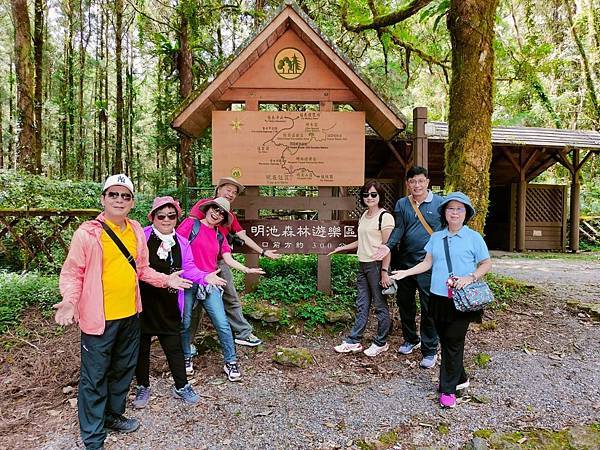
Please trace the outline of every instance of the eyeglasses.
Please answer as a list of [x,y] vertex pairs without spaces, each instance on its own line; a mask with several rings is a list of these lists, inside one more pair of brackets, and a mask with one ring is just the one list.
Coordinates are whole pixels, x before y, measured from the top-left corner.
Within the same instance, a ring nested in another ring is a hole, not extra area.
[[409,185],[418,185],[416,184],[422,185],[427,184],[428,180],[426,179],[416,179],[412,178],[414,179],[409,179],[408,182]]
[[108,196],[108,198],[112,199],[116,199],[120,197],[125,201],[131,201],[133,197],[132,194],[128,193],[118,192],[110,191],[112,192],[108,192],[104,195]]
[[448,211],[456,213],[462,213],[466,212],[466,208],[462,207],[449,207],[445,210]]
[[225,217],[227,213],[224,209],[219,207],[211,206],[211,209],[216,213],[221,216]]
[[177,213],[173,212],[174,213],[162,214],[156,214],[155,218],[159,220],[165,220],[167,217],[168,219],[169,220],[175,220],[177,217]]
[[375,198],[378,197],[379,194],[376,192],[362,192],[361,195],[364,198],[368,198],[370,196],[371,198]]

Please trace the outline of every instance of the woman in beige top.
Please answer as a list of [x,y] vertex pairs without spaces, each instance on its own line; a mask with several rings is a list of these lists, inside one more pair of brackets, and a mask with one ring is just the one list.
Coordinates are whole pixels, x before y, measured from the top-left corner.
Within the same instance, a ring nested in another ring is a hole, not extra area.
[[381,289],[381,272],[388,270],[390,257],[389,253],[382,262],[375,260],[373,256],[381,245],[386,243],[395,225],[393,215],[380,206],[384,203],[384,191],[378,182],[371,180],[362,187],[359,194],[361,204],[367,207],[359,221],[357,241],[336,248],[330,255],[341,251],[356,250],[359,261],[359,270],[357,278],[357,311],[355,323],[349,336],[339,345],[334,348],[336,352],[341,353],[358,352],[364,350],[361,341],[368,322],[370,307],[373,303],[378,323],[377,332],[370,347],[363,352],[368,356],[373,357],[389,349],[387,338],[391,324],[389,308]]

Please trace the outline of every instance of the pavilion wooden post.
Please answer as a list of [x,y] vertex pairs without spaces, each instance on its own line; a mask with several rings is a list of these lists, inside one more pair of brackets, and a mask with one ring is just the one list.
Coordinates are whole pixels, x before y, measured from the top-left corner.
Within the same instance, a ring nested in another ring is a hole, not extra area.
[[579,252],[579,231],[580,209],[580,191],[581,187],[579,174],[581,166],[579,160],[580,158],[579,149],[573,149],[572,164],[573,170],[571,171],[572,179],[570,193],[570,237],[569,241],[571,250],[573,252]]
[[527,185],[524,171],[521,171],[518,185],[517,196],[517,230],[516,249],[519,253],[525,250],[526,219],[526,207]]
[[427,107],[417,107],[413,109],[413,158],[414,164],[428,169],[428,145],[427,136],[425,132],[425,125],[427,122]]

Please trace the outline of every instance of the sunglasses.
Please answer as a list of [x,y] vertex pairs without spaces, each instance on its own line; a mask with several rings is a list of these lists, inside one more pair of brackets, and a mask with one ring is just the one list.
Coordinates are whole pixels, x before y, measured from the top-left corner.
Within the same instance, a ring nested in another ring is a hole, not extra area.
[[375,198],[379,196],[380,195],[376,192],[364,192],[360,195],[364,198],[368,198],[370,196],[371,198]]
[[104,195],[108,196],[108,198],[112,199],[116,199],[120,197],[125,201],[131,201],[133,197],[132,194],[128,193],[117,192],[111,191],[112,192],[108,192]]
[[211,209],[216,213],[224,217],[226,216],[227,212],[223,209],[219,207],[217,207],[211,206]]
[[168,220],[175,220],[177,217],[177,213],[173,212],[174,213],[162,214],[156,214],[155,218],[159,220],[165,220],[165,218],[168,218]]

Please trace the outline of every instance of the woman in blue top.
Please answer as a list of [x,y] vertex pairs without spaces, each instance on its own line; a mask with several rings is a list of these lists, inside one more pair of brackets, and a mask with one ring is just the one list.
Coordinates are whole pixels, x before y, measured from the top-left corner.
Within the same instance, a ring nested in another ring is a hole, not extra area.
[[[427,253],[424,260],[410,269],[394,272],[391,278],[399,280],[407,276],[416,275],[432,268],[430,309],[441,344],[440,386],[440,406],[447,408],[456,407],[456,391],[468,387],[469,380],[464,368],[463,358],[465,338],[470,321],[481,321],[482,311],[472,312],[459,312],[454,306],[450,291],[452,287],[459,289],[483,277],[492,267],[487,247],[481,235],[464,224],[474,216],[475,211],[469,198],[461,192],[454,192],[445,197],[439,208],[443,229],[433,234],[425,247]],[[447,239],[454,273],[454,277],[450,278],[444,248],[444,239]]]

